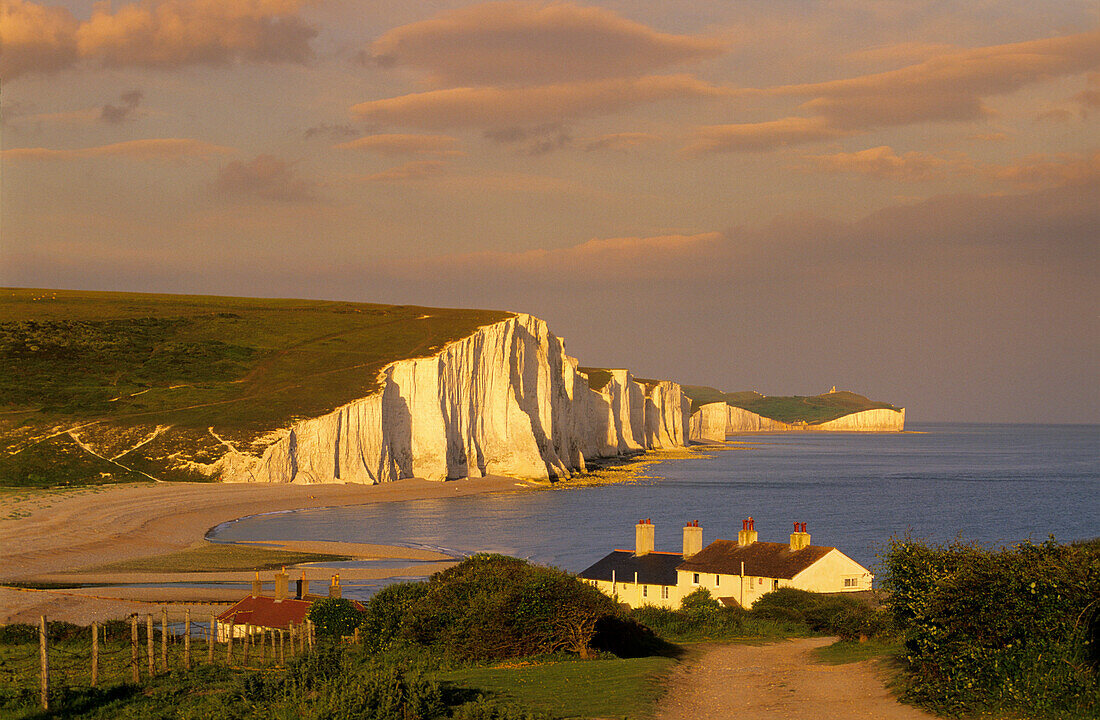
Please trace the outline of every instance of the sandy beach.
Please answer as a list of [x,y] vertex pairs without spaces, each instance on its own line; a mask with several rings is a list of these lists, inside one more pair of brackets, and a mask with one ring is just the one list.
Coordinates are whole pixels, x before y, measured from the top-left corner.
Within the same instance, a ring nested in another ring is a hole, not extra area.
[[[22,582],[79,583],[245,582],[253,577],[250,572],[186,573],[108,573],[88,571],[107,563],[166,554],[207,544],[203,537],[213,526],[245,516],[287,510],[449,497],[524,489],[539,486],[510,478],[490,477],[439,482],[412,479],[378,485],[274,485],[165,483],[110,486],[64,490],[9,490],[0,496],[0,583]],[[95,587],[39,590],[0,588],[0,623],[37,621],[39,615],[79,623],[123,617],[133,612],[149,612],[152,606],[171,602],[170,613],[182,615],[186,607],[205,614],[240,597],[239,590]],[[360,559],[408,559],[428,573],[447,566],[450,558],[430,551],[392,546],[331,542],[261,543],[266,547],[345,555]],[[402,568],[342,570],[341,581],[373,579],[408,573]],[[327,571],[309,575],[315,584],[327,579]],[[260,574],[269,583],[273,571]],[[176,602],[181,594],[193,603]]]

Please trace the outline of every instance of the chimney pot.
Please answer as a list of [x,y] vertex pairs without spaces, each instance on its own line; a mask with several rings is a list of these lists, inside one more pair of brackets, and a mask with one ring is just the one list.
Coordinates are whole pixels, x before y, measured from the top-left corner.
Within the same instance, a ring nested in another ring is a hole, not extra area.
[[684,529],[683,538],[683,558],[686,560],[698,553],[702,548],[702,531],[697,520],[694,522],[689,522]]
[[635,555],[640,556],[646,555],[654,550],[655,542],[655,532],[652,523],[642,519],[636,526],[636,532]]

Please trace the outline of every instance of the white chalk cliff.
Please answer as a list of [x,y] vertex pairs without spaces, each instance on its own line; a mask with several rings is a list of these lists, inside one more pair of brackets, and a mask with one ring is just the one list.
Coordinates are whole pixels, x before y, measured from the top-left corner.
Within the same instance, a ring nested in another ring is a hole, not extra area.
[[435,480],[493,475],[535,479],[561,478],[586,469],[586,460],[688,444],[691,404],[675,382],[637,383],[627,370],[613,370],[605,388],[590,390],[587,376],[577,371],[578,362],[565,354],[564,344],[540,319],[520,314],[480,329],[464,339],[448,344],[435,356],[396,361],[380,371],[380,391],[337,408],[327,415],[297,422],[258,456],[232,450],[207,471],[229,482],[300,483],[377,483],[412,477]]
[[715,402],[700,406],[691,416],[689,436],[692,441],[700,442],[725,440],[726,435],[753,432],[786,432],[790,431],[835,432],[853,431],[860,432],[900,432],[904,429],[905,409],[894,410],[881,408],[858,411],[826,422],[814,424],[800,423],[787,423],[762,416],[742,408],[731,406],[723,402]]

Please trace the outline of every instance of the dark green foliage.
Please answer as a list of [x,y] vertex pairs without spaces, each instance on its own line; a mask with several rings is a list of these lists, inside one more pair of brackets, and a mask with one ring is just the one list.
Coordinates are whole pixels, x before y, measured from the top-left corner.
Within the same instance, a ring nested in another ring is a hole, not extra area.
[[455,720],[550,720],[551,716],[545,714],[524,709],[513,705],[496,702],[482,698],[458,706],[451,717]]
[[431,576],[426,594],[411,606],[403,622],[405,635],[417,644],[433,646],[457,657],[484,660],[570,651],[587,657],[597,622],[604,616],[617,614],[619,610],[613,601],[593,587],[562,571],[530,564],[525,561],[505,556],[483,554],[474,556],[453,567]]
[[959,713],[991,708],[1021,713],[1033,717],[1100,717],[1100,672],[1089,662],[1093,639],[1090,618],[1100,599],[1100,544],[1062,545],[1052,539],[1039,545],[1025,541],[1010,548],[992,549],[957,542],[945,547],[907,538],[892,538],[885,555],[884,587],[891,592],[890,607],[904,633],[911,684],[909,692],[913,699],[941,711]]
[[402,637],[403,622],[411,607],[429,592],[429,584],[424,582],[403,582],[388,586],[374,595],[368,603],[361,622],[362,640],[371,651],[380,651],[389,648]]
[[839,635],[842,640],[856,640],[885,634],[889,631],[890,623],[885,611],[873,607],[863,598],[845,594],[820,594],[792,588],[781,588],[766,594],[757,600],[750,611],[753,617],[804,626],[809,632]]
[[350,636],[363,620],[363,614],[352,601],[341,598],[322,598],[311,605],[307,615],[310,621],[316,625],[318,633],[330,637]]
[[743,610],[723,606],[704,588],[699,588],[684,598],[678,610],[646,606],[632,610],[632,617],[642,624],[651,628],[662,638],[671,642],[728,639],[739,635],[743,628],[742,618]]

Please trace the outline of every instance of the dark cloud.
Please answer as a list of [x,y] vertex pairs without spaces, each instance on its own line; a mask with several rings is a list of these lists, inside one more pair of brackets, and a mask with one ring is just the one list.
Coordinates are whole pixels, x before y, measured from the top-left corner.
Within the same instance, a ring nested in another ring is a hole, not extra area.
[[260,155],[249,161],[233,161],[220,170],[215,185],[216,192],[247,198],[255,198],[279,202],[309,202],[317,199],[316,183],[298,176],[292,165],[281,159],[270,155]]
[[105,104],[101,109],[100,117],[104,122],[111,123],[120,123],[125,121],[131,119],[144,97],[144,93],[140,90],[134,90],[121,94],[119,105]]
[[354,137],[360,134],[361,130],[349,124],[322,124],[306,129],[303,134],[306,139],[311,139],[317,137],[324,137],[335,140],[350,137]]

